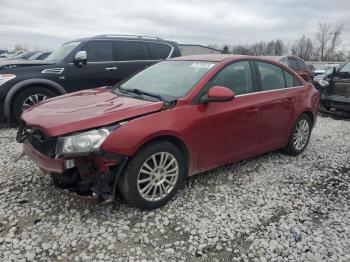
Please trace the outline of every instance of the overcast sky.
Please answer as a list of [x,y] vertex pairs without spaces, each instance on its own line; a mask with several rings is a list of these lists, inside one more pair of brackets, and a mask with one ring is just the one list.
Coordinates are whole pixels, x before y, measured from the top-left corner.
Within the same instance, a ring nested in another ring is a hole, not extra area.
[[57,47],[67,40],[88,36],[107,33],[124,34],[134,34],[156,36],[177,41],[181,43],[202,44],[240,44],[251,43],[262,40],[282,39],[291,43],[303,34],[314,36],[319,22],[344,23],[343,38],[342,46],[350,50],[350,2],[346,0],[335,0],[331,1],[319,0],[263,0],[246,0],[242,1],[222,0],[131,0],[124,1],[116,0],[61,0],[57,1],[47,0],[0,0],[0,48],[11,48],[16,44],[24,44],[30,48],[53,49]]

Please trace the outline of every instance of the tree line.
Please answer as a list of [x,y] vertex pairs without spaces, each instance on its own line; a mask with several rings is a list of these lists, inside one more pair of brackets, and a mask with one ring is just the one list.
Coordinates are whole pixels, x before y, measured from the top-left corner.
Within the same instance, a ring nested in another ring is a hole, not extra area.
[[[299,57],[307,61],[347,61],[350,57],[350,51],[343,50],[339,48],[341,41],[341,35],[343,28],[343,24],[335,25],[328,23],[318,23],[318,29],[314,37],[307,36],[303,35],[291,44],[279,39],[268,41],[262,41],[251,44],[239,45],[224,45],[222,48],[222,53],[227,54],[255,55],[278,56],[287,54],[291,54]],[[211,45],[210,47],[219,48],[215,45]]]

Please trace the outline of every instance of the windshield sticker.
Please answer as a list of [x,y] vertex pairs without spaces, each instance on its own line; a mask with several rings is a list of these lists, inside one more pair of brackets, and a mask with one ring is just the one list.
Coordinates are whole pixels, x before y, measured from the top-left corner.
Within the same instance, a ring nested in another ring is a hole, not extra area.
[[210,69],[216,65],[212,63],[194,63],[189,67],[200,68],[205,68]]

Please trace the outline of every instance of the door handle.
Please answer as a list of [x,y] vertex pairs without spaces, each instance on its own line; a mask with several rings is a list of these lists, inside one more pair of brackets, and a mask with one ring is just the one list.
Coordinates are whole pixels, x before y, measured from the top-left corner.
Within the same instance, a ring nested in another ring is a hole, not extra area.
[[108,71],[117,70],[117,67],[113,66],[115,67],[108,67],[104,69],[106,70],[110,70]]
[[259,107],[253,107],[249,109],[245,112],[250,113],[256,113],[260,110]]
[[294,98],[288,98],[283,101],[287,103],[292,103],[296,101]]

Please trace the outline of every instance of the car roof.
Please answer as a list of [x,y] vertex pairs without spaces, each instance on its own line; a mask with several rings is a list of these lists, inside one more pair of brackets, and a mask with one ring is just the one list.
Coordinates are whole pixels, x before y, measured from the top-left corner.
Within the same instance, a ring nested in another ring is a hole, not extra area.
[[159,42],[170,43],[177,44],[176,41],[162,39],[162,38],[150,36],[134,35],[128,35],[108,34],[101,34],[103,35],[98,35],[90,37],[82,38],[77,39],[66,42],[67,43],[79,41],[82,42],[82,41],[101,40],[129,40],[140,41]]
[[280,63],[276,58],[265,56],[249,56],[245,55],[225,54],[204,54],[200,55],[196,55],[182,56],[169,59],[169,60],[176,61],[206,61],[217,62],[221,62],[225,60],[229,60],[231,61],[243,59],[258,60],[270,62],[276,62]]
[[292,58],[300,60],[302,60],[302,59],[296,56],[292,55],[286,55],[282,56],[262,56],[262,57],[276,61],[279,61],[284,58]]
[[202,61],[206,61],[219,62],[223,61],[227,59],[232,59],[232,60],[244,58],[249,58],[250,56],[241,55],[225,54],[203,54],[199,55],[193,55],[176,57],[169,60],[177,60]]

